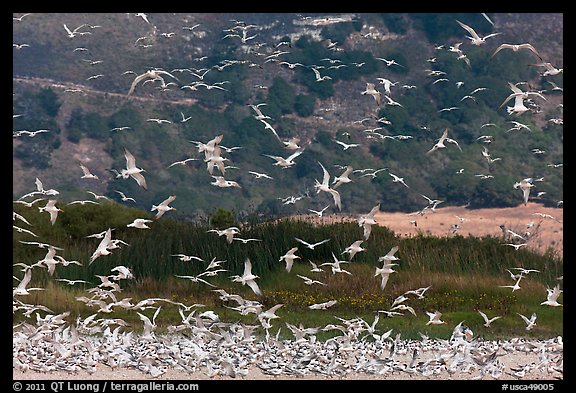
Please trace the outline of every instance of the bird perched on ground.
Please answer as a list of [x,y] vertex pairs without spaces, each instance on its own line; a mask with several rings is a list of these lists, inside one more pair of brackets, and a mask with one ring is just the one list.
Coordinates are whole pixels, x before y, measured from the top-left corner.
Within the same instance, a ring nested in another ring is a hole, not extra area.
[[152,69],[142,74],[137,76],[132,83],[128,93],[126,97],[128,98],[133,92],[137,84],[141,81],[146,79],[155,80],[160,80],[164,84],[164,80],[161,75],[167,75],[177,80],[179,80],[167,71]]
[[155,219],[159,219],[162,215],[168,211],[175,210],[177,209],[168,205],[177,198],[176,197],[175,195],[171,195],[173,196],[170,196],[158,205],[153,205],[151,209],[151,211],[157,210],[157,214],[155,215]]

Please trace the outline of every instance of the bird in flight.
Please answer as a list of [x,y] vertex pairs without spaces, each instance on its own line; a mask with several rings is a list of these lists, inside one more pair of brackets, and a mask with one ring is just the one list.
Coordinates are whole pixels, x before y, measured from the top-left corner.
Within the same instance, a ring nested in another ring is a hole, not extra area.
[[166,71],[153,69],[142,74],[137,76],[133,81],[126,97],[128,98],[133,92],[137,84],[141,81],[146,79],[153,80],[160,80],[164,84],[164,80],[161,75],[167,75],[177,80],[179,79]]
[[151,211],[157,210],[157,214],[155,215],[155,219],[159,219],[162,215],[168,211],[172,210],[176,210],[176,208],[168,205],[175,200],[177,196],[173,195],[162,201],[159,205],[154,205],[152,206]]
[[559,285],[557,285],[553,288],[547,288],[547,300],[539,304],[543,305],[547,305],[553,307],[563,307],[563,304],[558,303],[557,298],[558,300],[559,295],[564,291],[559,288]]
[[262,296],[263,294],[255,280],[255,279],[260,278],[258,275],[254,275],[251,270],[252,266],[250,259],[246,258],[244,265],[244,271],[242,276],[233,276],[233,282],[239,282],[243,285],[248,285],[257,296]]
[[144,170],[140,168],[136,167],[136,163],[135,158],[125,147],[124,149],[124,153],[126,161],[126,168],[121,170],[120,174],[122,178],[126,179],[131,176],[138,184],[140,186],[145,190],[147,190],[147,186],[146,181],[144,177],[141,172],[144,172]]
[[485,327],[490,327],[493,322],[498,319],[503,318],[500,316],[496,316],[492,318],[489,319],[485,313],[479,310],[478,311],[478,312],[482,317],[483,318],[485,323],[484,324]]
[[529,50],[533,53],[542,61],[542,57],[534,47],[534,46],[528,43],[522,44],[509,44],[503,43],[496,49],[492,56],[493,57],[500,51],[503,49],[510,49],[514,51],[514,52],[518,52],[520,50],[525,49]]
[[478,46],[484,43],[487,38],[493,37],[498,35],[502,33],[492,33],[487,35],[483,37],[481,37],[476,33],[474,29],[467,25],[457,20],[455,21],[471,35],[467,37],[471,40],[471,44]]
[[330,187],[329,183],[330,177],[328,172],[322,164],[319,161],[318,163],[321,167],[323,171],[323,180],[321,184],[316,178],[314,187],[315,187],[318,195],[321,191],[326,192],[332,195],[335,205],[341,211],[341,201],[339,192]]
[[295,240],[306,246],[308,248],[312,250],[316,249],[314,248],[329,241],[331,240],[329,239],[325,239],[319,242],[315,243],[309,243],[299,238],[296,238],[295,236]]
[[293,247],[284,255],[279,258],[279,261],[285,261],[286,265],[286,269],[289,273],[291,270],[295,259],[299,259],[302,258],[294,253],[298,251],[298,247]]
[[426,154],[429,154],[437,150],[442,148],[446,148],[446,146],[444,142],[454,143],[462,152],[462,150],[459,145],[456,141],[450,138],[448,138],[448,128],[446,128],[443,133],[439,140],[437,142]]
[[366,85],[366,89],[360,93],[363,95],[371,95],[374,99],[378,107],[380,107],[382,102],[381,99],[381,93],[375,89],[375,84],[373,83],[367,83]]

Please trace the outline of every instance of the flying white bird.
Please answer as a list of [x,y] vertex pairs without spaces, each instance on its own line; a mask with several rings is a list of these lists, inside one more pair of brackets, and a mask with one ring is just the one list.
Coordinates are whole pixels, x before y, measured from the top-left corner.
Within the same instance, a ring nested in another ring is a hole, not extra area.
[[128,98],[133,92],[137,84],[141,81],[146,79],[153,80],[160,80],[164,84],[164,80],[161,75],[167,75],[177,80],[179,80],[167,71],[152,69],[142,74],[137,76],[132,83],[128,93],[126,97]]
[[57,200],[49,200],[45,206],[43,207],[38,207],[39,211],[42,212],[48,212],[50,215],[50,221],[52,225],[54,225],[58,216],[59,211],[60,212],[61,212],[65,211],[56,207]]
[[529,43],[521,44],[509,44],[503,43],[496,49],[492,56],[493,57],[500,51],[503,49],[510,49],[514,51],[514,52],[518,52],[520,50],[525,49],[529,50],[533,53],[541,60],[542,60],[542,58],[535,48],[530,44]]
[[365,215],[360,216],[357,221],[359,226],[363,228],[364,239],[368,241],[369,235],[370,237],[372,225],[376,224],[375,215],[379,211],[380,207],[380,203],[372,208],[370,212]]
[[328,238],[316,243],[309,243],[301,239],[295,237],[295,240],[301,243],[311,250],[312,250],[316,249],[314,248],[329,241],[331,240]]
[[262,296],[263,294],[256,282],[255,279],[260,278],[260,277],[251,273],[252,265],[249,258],[246,258],[244,265],[244,271],[242,276],[233,276],[233,282],[239,282],[243,285],[248,285],[257,296]]
[[124,154],[126,161],[126,168],[121,170],[120,174],[122,178],[126,179],[131,176],[138,184],[141,187],[145,190],[147,190],[147,186],[146,181],[143,175],[142,176],[143,169],[137,167],[136,164],[135,157],[124,147]]
[[527,326],[526,325],[526,329],[527,331],[532,330],[535,325],[536,325],[536,321],[537,317],[536,313],[533,313],[529,319],[525,316],[519,313],[517,314],[523,319]]
[[102,239],[97,248],[94,252],[90,258],[89,263],[90,264],[92,264],[98,257],[108,255],[112,253],[107,249],[110,247],[111,243],[111,228],[109,228],[106,232],[104,237]]
[[426,311],[427,316],[428,314],[429,320],[426,324],[426,325],[435,324],[447,324],[447,322],[441,320],[442,312],[441,314],[438,310],[433,313]]
[[517,182],[513,185],[514,189],[518,189],[519,188],[522,190],[523,194],[524,205],[526,206],[529,198],[530,190],[534,185],[532,182],[532,178],[526,178],[518,182]]
[[496,316],[492,318],[489,319],[485,313],[479,310],[478,311],[478,312],[482,317],[483,318],[485,323],[484,324],[485,327],[490,327],[492,322],[503,317],[499,316]]
[[346,254],[345,253],[349,254],[349,260],[350,260],[359,252],[365,251],[366,249],[362,247],[361,246],[364,240],[357,240],[347,247],[342,254]]
[[363,95],[371,95],[374,99],[378,107],[380,107],[382,102],[381,99],[381,93],[375,89],[375,84],[373,83],[367,83],[366,85],[366,89],[360,93]]
[[286,269],[289,273],[291,270],[295,259],[299,259],[302,258],[294,253],[298,251],[298,247],[293,247],[284,255],[279,258],[279,261],[285,261],[286,265]]
[[176,210],[176,208],[168,205],[177,198],[174,194],[163,201],[158,205],[154,205],[152,206],[151,211],[157,210],[157,214],[155,215],[155,219],[156,219],[160,218],[163,214],[167,212],[167,211]]
[[456,141],[450,138],[448,138],[448,128],[446,128],[443,133],[439,140],[437,142],[426,154],[429,154],[437,150],[442,148],[446,148],[446,146],[444,142],[454,143],[462,152],[462,150],[459,145]]
[[393,263],[389,263],[385,262],[381,268],[376,267],[375,273],[374,276],[376,277],[380,275],[381,277],[381,290],[384,290],[388,281],[390,274],[395,273],[397,271],[393,270],[393,266],[397,266],[398,264]]
[[559,295],[564,291],[559,288],[559,285],[556,285],[553,289],[547,288],[547,300],[539,304],[543,305],[547,305],[553,307],[561,307],[564,305],[559,303],[558,304],[557,298],[558,300]]
[[151,228],[145,224],[149,223],[154,221],[153,220],[138,218],[137,218],[131,223],[127,224],[127,227],[131,227],[139,229],[149,229]]
[[323,179],[321,184],[316,178],[314,187],[315,187],[318,195],[321,191],[326,192],[332,195],[334,202],[335,206],[341,211],[341,201],[339,192],[330,187],[329,183],[330,175],[323,165],[319,161],[318,163],[321,167],[323,171]]
[[487,35],[483,37],[481,37],[469,26],[457,20],[455,21],[471,35],[466,37],[471,40],[471,44],[478,46],[484,43],[487,38],[493,37],[498,35],[502,33],[492,33]]

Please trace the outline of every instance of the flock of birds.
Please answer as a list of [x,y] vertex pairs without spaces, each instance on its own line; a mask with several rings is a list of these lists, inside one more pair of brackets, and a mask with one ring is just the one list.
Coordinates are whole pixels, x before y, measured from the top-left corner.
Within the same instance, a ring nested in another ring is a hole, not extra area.
[[[194,276],[180,275],[175,277],[212,287],[226,306],[242,315],[254,314],[257,325],[223,322],[213,310],[201,311],[203,304],[189,305],[169,299],[151,298],[132,303],[132,298],[119,298],[122,281],[135,278],[127,266],[115,266],[108,275],[95,275],[101,283],[86,290],[86,295],[75,299],[97,309],[93,315],[70,322],[70,311],[58,314],[42,305],[25,303],[30,292],[45,289],[29,287],[35,269],[46,269],[52,277],[57,266],[82,265],[81,261],[71,261],[58,254],[62,248],[41,242],[20,240],[24,244],[48,250],[44,258],[30,265],[21,262],[23,277],[14,277],[19,283],[13,290],[13,311],[35,319],[35,324],[26,321],[13,326],[13,369],[46,372],[60,370],[97,372],[98,363],[116,369],[135,368],[153,377],[161,376],[170,368],[191,372],[201,371],[210,376],[237,377],[257,368],[265,374],[342,376],[352,373],[452,378],[459,372],[476,379],[510,377],[529,378],[532,372],[545,372],[549,377],[562,378],[563,337],[535,342],[519,338],[508,340],[486,341],[479,338],[462,322],[456,325],[449,340],[431,339],[422,333],[422,340],[401,340],[401,333],[379,332],[377,326],[381,315],[388,317],[403,316],[407,312],[417,315],[407,300],[423,299],[428,287],[408,291],[395,299],[390,309],[377,311],[372,323],[360,318],[346,319],[335,317],[341,323],[312,328],[284,323],[294,336],[294,340],[280,340],[280,327],[274,335],[272,321],[281,318],[275,313],[285,305],[277,304],[268,308],[258,300],[252,300],[216,287],[206,279],[227,271],[215,257],[203,273]],[[186,165],[192,161],[203,161],[216,188],[242,188],[238,182],[226,178],[231,159],[224,155],[242,147],[225,147],[222,133],[205,142],[193,141],[200,157],[190,157],[167,166]],[[323,180],[314,179],[315,194],[326,193],[337,211],[343,210],[339,188],[354,181],[350,176],[375,177],[386,170],[394,182],[410,189],[402,177],[390,172],[387,168],[355,170],[349,165],[343,166],[341,175],[332,176],[324,165],[317,161]],[[368,240],[380,208],[378,203],[367,213],[356,217],[364,235],[344,249],[339,256],[332,251],[333,261],[319,264],[310,261],[312,275],[329,266],[333,274],[352,275],[341,266],[351,263],[356,254],[367,250],[361,245]],[[270,118],[259,108],[266,103],[250,104],[255,117],[289,153],[287,157],[263,154],[283,170],[290,168],[305,150],[298,136],[283,140],[275,130]],[[47,201],[38,210],[49,214],[52,226],[64,210],[58,207],[57,190],[45,188],[37,177],[35,190],[13,201],[30,209],[38,202]],[[126,94],[127,101],[134,95],[138,87],[150,82],[168,88],[180,81],[173,70],[151,69],[134,77]],[[514,99],[514,106],[506,108],[509,115],[517,115],[534,111],[532,98],[547,99],[541,92],[520,90],[519,84],[508,83],[512,92],[498,109]],[[357,95],[372,95],[377,107],[402,104],[391,98],[393,87],[398,83],[379,77],[377,83],[366,82],[366,89]],[[126,168],[112,169],[117,180],[134,180],[143,191],[148,189],[144,171],[128,148],[124,148]],[[112,227],[90,236],[101,240],[87,262],[92,264],[128,243],[113,237]],[[399,262],[397,245],[379,258],[374,275],[383,291]],[[125,226],[136,230],[153,230],[153,223],[174,208],[175,194],[150,207],[156,213],[153,219],[138,218]],[[168,326],[168,334],[156,334],[156,321],[165,303],[178,306],[182,324]],[[257,299],[264,296],[250,259],[246,256],[243,274],[230,277],[231,281],[250,288]],[[312,250],[329,243],[331,239],[316,241],[295,238],[297,244],[278,259],[290,274],[300,246]],[[331,78],[320,74],[324,66],[282,62],[279,58],[289,51],[278,50],[281,42],[265,61],[289,68],[310,67],[319,83]],[[248,46],[258,34],[249,35],[258,26],[235,20],[224,39],[238,39]],[[545,67],[542,77],[563,72],[544,60],[531,44],[500,44],[492,56],[503,50],[529,50],[542,62],[535,65]],[[109,317],[119,308],[136,312],[143,325],[141,334],[128,329],[125,320]],[[245,243],[262,240],[240,238],[241,227],[209,230],[230,244],[237,240]],[[537,361],[512,367],[507,366],[500,360],[518,352],[537,354]],[[446,129],[426,154],[436,154],[450,144],[461,150],[459,143],[448,136],[450,130]],[[202,77],[214,68],[189,70],[199,81],[180,87],[195,90],[202,84],[208,89],[224,89],[221,84],[205,85]],[[537,270],[510,268],[509,272],[515,284],[501,287],[518,290],[522,279]],[[500,32],[481,37],[471,27],[456,21],[469,34],[470,44],[480,46]],[[557,285],[548,289],[543,306],[562,307],[558,299],[563,290]],[[70,39],[91,33],[98,26],[82,25],[72,30],[64,23],[64,30]],[[522,190],[525,205],[537,179],[524,178],[512,186]],[[427,325],[446,325],[439,310],[429,310]],[[517,234],[503,227],[508,238],[520,238],[524,243],[510,242],[517,249],[527,244],[530,234]],[[432,212],[442,201],[422,195],[428,202],[419,215]],[[99,180],[84,163],[79,163],[83,180]],[[477,310],[487,329],[502,316],[489,316]],[[173,254],[183,262],[206,262],[196,255]],[[308,305],[312,310],[327,310],[338,302],[332,301]],[[529,332],[536,324],[536,312],[530,318],[519,314]],[[98,203],[109,198],[89,191],[95,199],[68,203]],[[460,60],[469,61],[458,43],[450,47]],[[337,335],[327,340],[316,340],[319,331],[334,331]],[[319,280],[298,274],[307,285],[327,285]],[[250,170],[255,179],[274,180],[268,173]],[[32,230],[14,224],[15,231],[37,238]],[[391,138],[372,129],[366,133],[367,138]],[[85,281],[54,278],[68,285],[91,284]],[[334,139],[345,151],[359,146]],[[14,212],[13,219],[33,226],[23,215]],[[134,198],[116,190],[123,202],[135,202]],[[329,205],[320,210],[308,209],[312,214],[322,217]],[[393,60],[381,59],[388,66],[403,67]],[[497,160],[484,147],[483,154],[486,159]],[[291,196],[282,203],[296,203],[300,197]],[[24,23],[26,15],[14,17],[15,23]],[[14,133],[14,137],[20,137],[31,131],[22,130]],[[259,327],[265,331],[265,338],[254,333]],[[146,14],[139,13],[144,23],[151,24]],[[151,317],[144,314],[145,310],[153,310]],[[332,42],[335,51],[344,50]],[[182,122],[191,119],[182,113]],[[29,44],[18,44],[19,51]],[[437,69],[432,75],[442,76]],[[148,119],[160,123],[163,119]]]

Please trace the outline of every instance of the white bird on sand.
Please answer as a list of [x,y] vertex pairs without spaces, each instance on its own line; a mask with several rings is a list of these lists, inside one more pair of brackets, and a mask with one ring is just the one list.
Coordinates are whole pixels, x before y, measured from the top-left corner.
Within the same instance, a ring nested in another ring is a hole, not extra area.
[[381,276],[381,285],[380,283],[381,290],[384,290],[388,281],[390,274],[395,273],[397,271],[393,270],[393,266],[399,265],[395,263],[391,263],[385,262],[381,268],[376,267],[374,277]]
[[154,221],[152,220],[140,218],[136,218],[132,223],[127,224],[127,227],[133,227],[139,229],[149,229],[151,228],[145,224],[149,223]]
[[351,259],[359,252],[365,251],[366,249],[362,247],[361,246],[364,240],[358,240],[354,242],[349,246],[348,246],[342,254],[346,254],[345,253],[349,254],[349,260],[353,260]]
[[429,320],[426,324],[426,325],[435,324],[447,324],[447,322],[441,320],[442,312],[441,314],[438,310],[433,313],[426,311],[427,316],[428,314]]
[[142,176],[143,169],[137,167],[136,164],[135,157],[124,147],[124,154],[126,161],[126,168],[121,170],[120,174],[122,178],[126,179],[131,176],[138,184],[141,187],[145,190],[147,190],[147,186],[146,181],[143,175]]
[[160,80],[164,84],[164,80],[161,75],[167,75],[177,80],[179,80],[167,71],[152,69],[142,74],[137,76],[132,83],[129,91],[126,97],[129,97],[133,92],[137,84],[141,81],[145,79],[156,80]]
[[90,258],[89,263],[90,264],[92,264],[98,257],[108,255],[112,253],[107,249],[110,247],[111,243],[111,228],[109,228],[106,232],[104,237],[102,239],[97,248],[94,252]]
[[42,212],[48,212],[50,215],[50,221],[52,225],[54,225],[58,216],[59,211],[60,212],[61,212],[65,211],[56,207],[57,200],[49,200],[45,206],[43,207],[38,207],[39,211]]
[[564,291],[560,289],[559,285],[556,285],[553,289],[547,288],[547,300],[539,304],[544,305],[546,305],[554,307],[561,307],[564,305],[563,304],[558,303],[557,298],[558,300],[559,295]]
[[530,319],[529,319],[525,316],[519,313],[517,314],[523,319],[527,326],[526,325],[526,330],[528,331],[532,329],[536,325],[536,321],[537,317],[536,313],[534,313],[532,314]]
[[251,269],[252,269],[252,265],[249,258],[246,258],[244,265],[244,271],[242,276],[234,276],[232,282],[239,282],[243,285],[248,285],[257,296],[262,296],[263,294],[256,282],[255,279],[260,278],[258,275],[253,275]]
[[365,215],[360,216],[357,221],[359,226],[363,228],[364,239],[368,241],[369,235],[370,237],[372,225],[376,224],[375,215],[379,211],[380,207],[380,203],[372,208],[370,212]]
[[162,215],[169,211],[177,209],[168,205],[175,200],[177,196],[173,195],[172,195],[163,201],[158,205],[154,205],[152,206],[151,211],[157,210],[157,214],[155,215],[155,219],[159,219]]
[[502,33],[492,33],[487,35],[483,37],[481,37],[476,33],[474,29],[467,25],[457,20],[455,21],[471,35],[467,37],[471,40],[471,44],[478,46],[484,43],[487,38],[493,37],[498,35]]
[[523,194],[524,205],[526,206],[529,198],[530,190],[534,185],[532,182],[532,178],[526,178],[518,182],[517,182],[513,185],[514,189],[518,189],[519,188],[522,190]]
[[485,313],[479,310],[478,311],[478,312],[482,317],[483,318],[485,323],[484,324],[485,327],[490,327],[492,322],[503,317],[499,316],[496,316],[492,318],[489,319]]
[[518,52],[520,50],[525,49],[529,50],[542,60],[542,58],[535,48],[531,44],[527,43],[523,44],[509,44],[503,43],[496,49],[492,56],[493,57],[500,51],[503,49],[510,49],[514,51],[514,52]]
[[322,241],[315,243],[310,243],[303,240],[295,237],[295,240],[306,246],[308,248],[312,250],[316,249],[314,248],[316,247],[329,241],[330,241],[330,238],[322,240]]
[[317,194],[323,191],[328,193],[332,195],[335,205],[341,211],[341,201],[339,192],[330,187],[329,183],[330,175],[323,165],[319,161],[318,163],[321,167],[323,171],[323,180],[321,184],[316,178],[314,187],[316,188]]
[[293,247],[284,255],[279,258],[279,261],[285,261],[286,265],[286,269],[289,273],[290,272],[293,265],[295,259],[299,259],[302,258],[294,253],[298,251],[298,247]]
[[366,83],[366,89],[360,93],[363,95],[369,94],[373,97],[376,103],[380,108],[381,104],[381,93],[375,89],[375,84],[373,83]]

